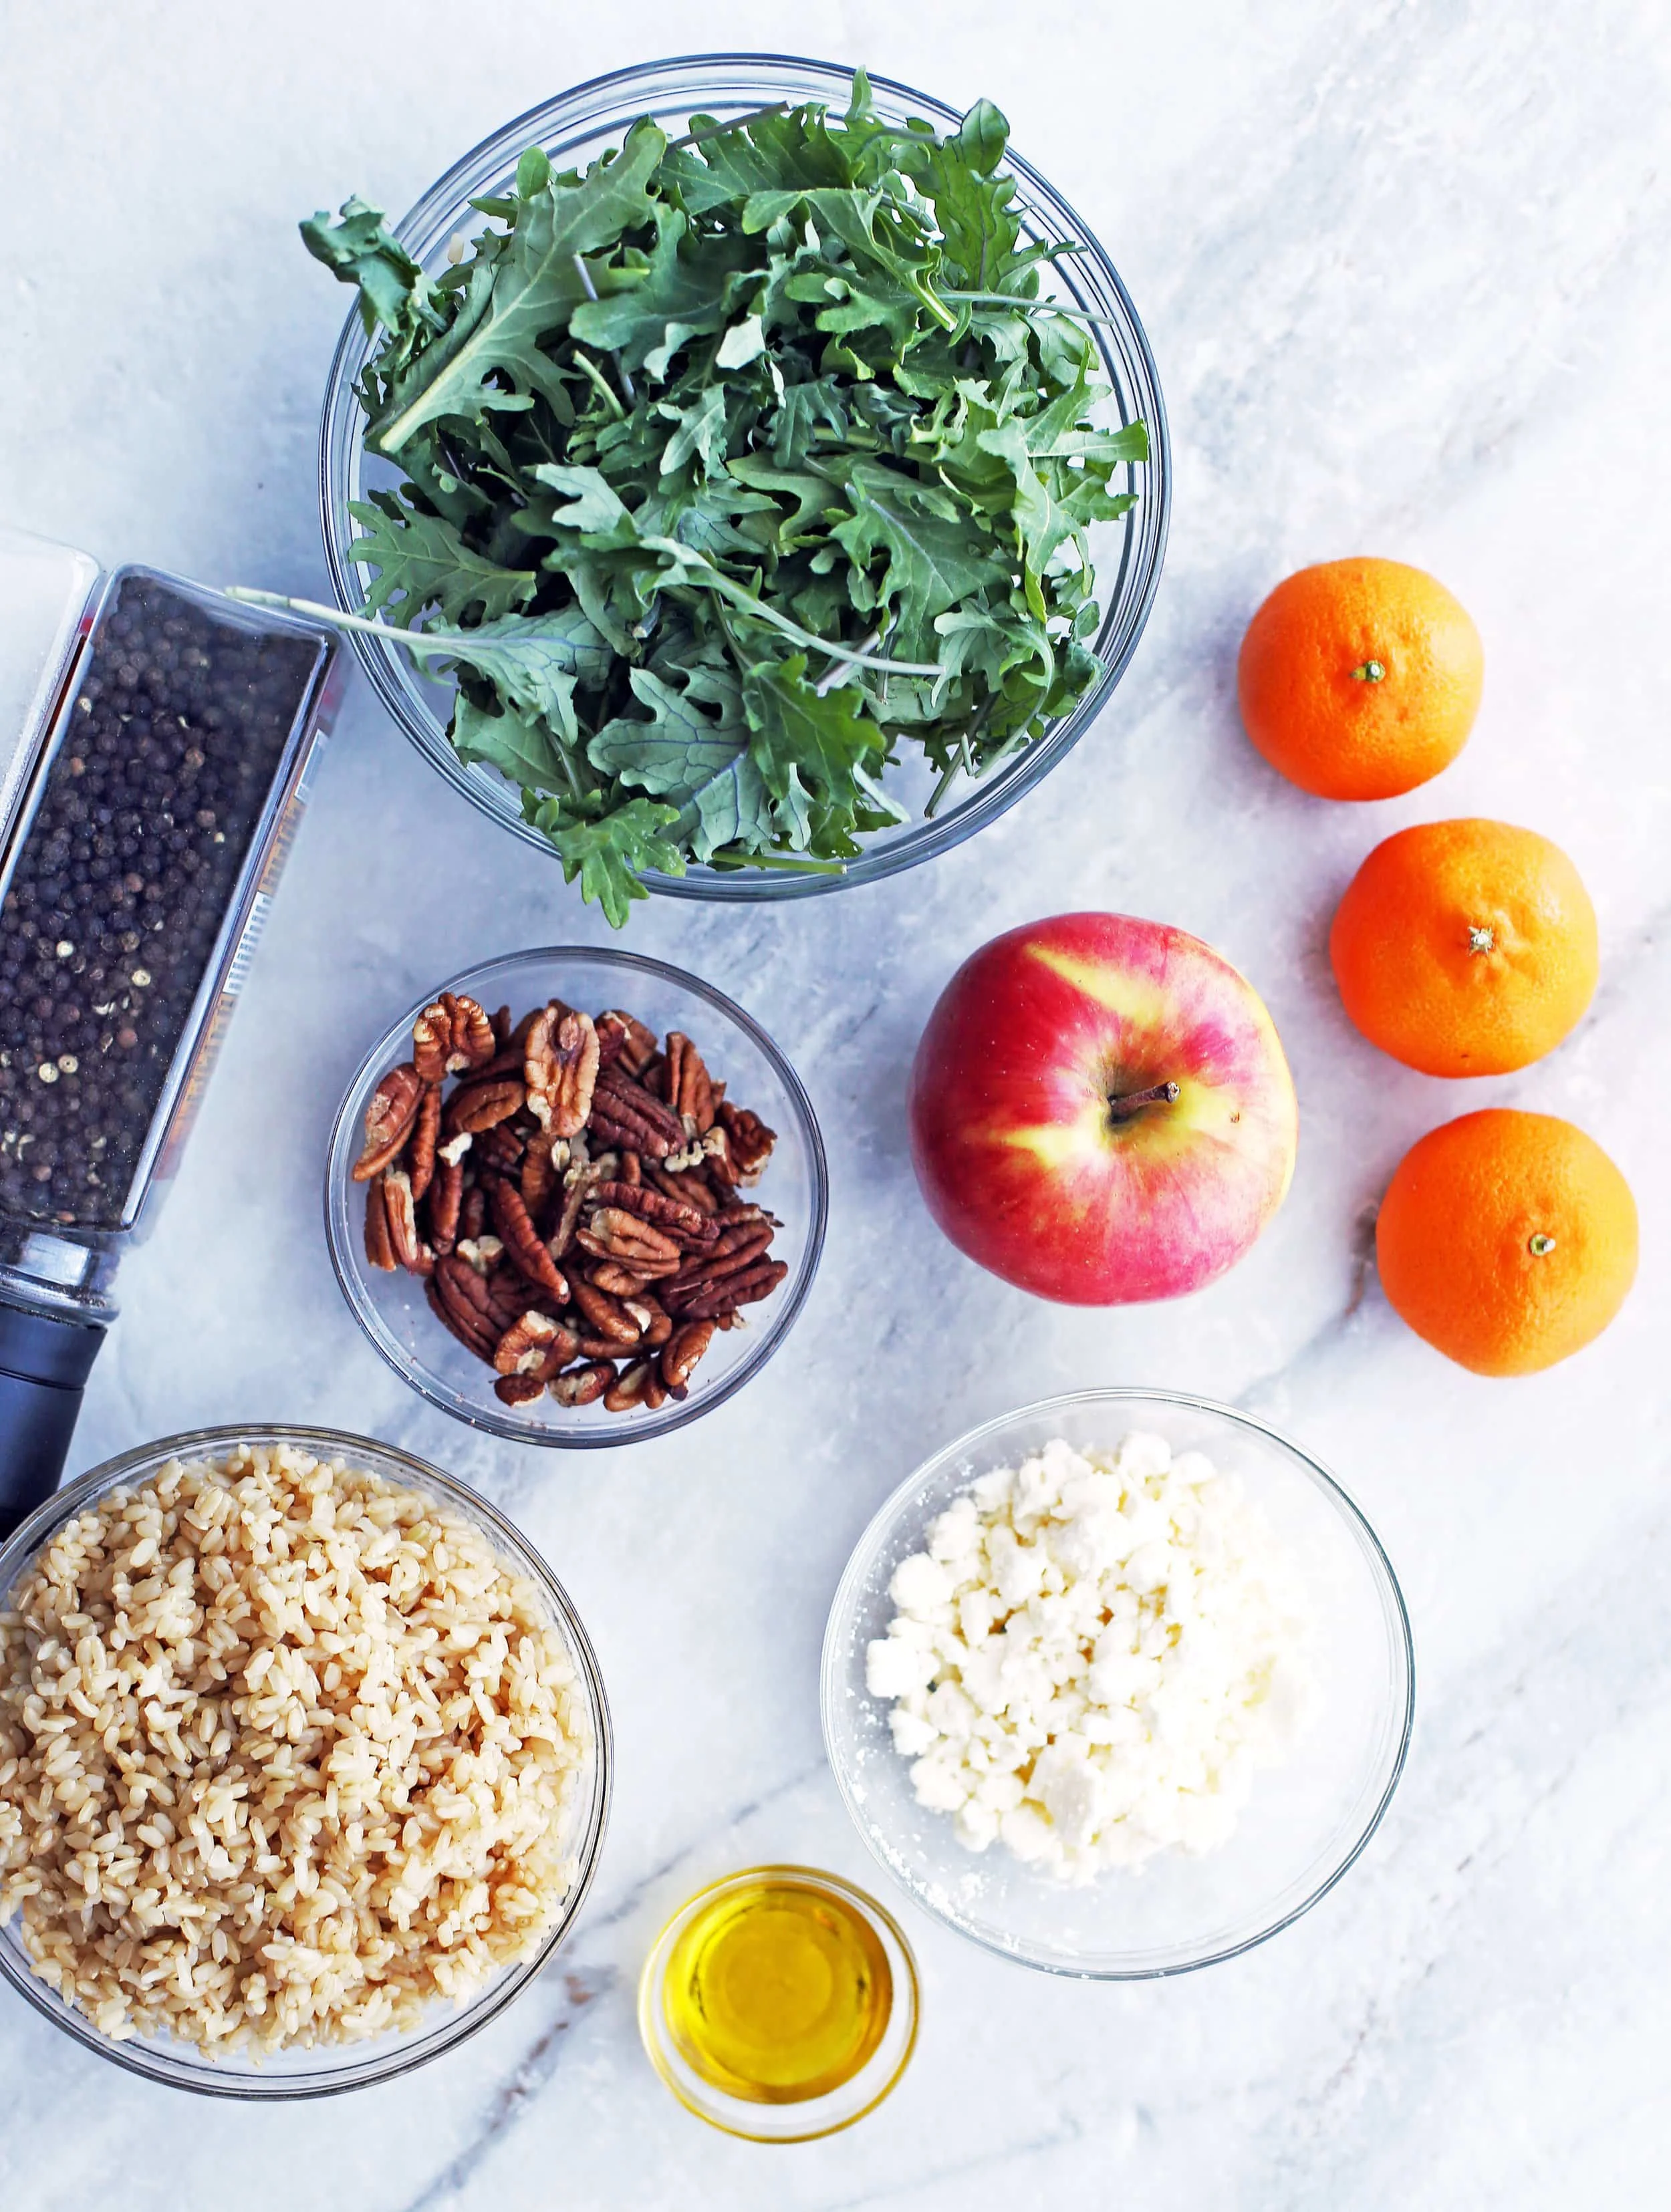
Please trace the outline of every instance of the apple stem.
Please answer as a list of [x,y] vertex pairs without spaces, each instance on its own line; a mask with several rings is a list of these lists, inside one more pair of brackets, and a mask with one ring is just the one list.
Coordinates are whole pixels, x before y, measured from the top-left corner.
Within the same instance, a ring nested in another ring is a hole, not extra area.
[[1175,1081],[1167,1081],[1130,1094],[1108,1098],[1107,1106],[1110,1120],[1117,1124],[1124,1121],[1140,1109],[1150,1105],[1175,1103],[1180,1095],[1180,1085]]

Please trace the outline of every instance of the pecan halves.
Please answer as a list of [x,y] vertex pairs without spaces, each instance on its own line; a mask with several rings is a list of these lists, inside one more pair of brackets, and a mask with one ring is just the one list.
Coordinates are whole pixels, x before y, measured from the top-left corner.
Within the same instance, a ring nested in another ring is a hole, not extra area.
[[458,1238],[465,1175],[461,1164],[439,1159],[427,1194],[426,1217],[431,1246],[439,1255],[451,1250]]
[[572,1138],[585,1127],[592,1110],[601,1054],[598,1033],[590,1016],[551,1004],[538,1016],[526,1039],[524,1072],[528,1106],[543,1129],[557,1138]]
[[467,995],[444,992],[418,1015],[413,1025],[413,1059],[424,1080],[438,1084],[447,1075],[465,1073],[492,1060],[498,1045],[491,1022],[479,1003]]
[[655,1055],[658,1048],[656,1036],[643,1023],[620,1009],[610,1009],[599,1017],[597,1023],[601,1059],[605,1066],[618,1062],[629,1074],[638,1075]]
[[694,1134],[704,1134],[714,1124],[715,1109],[714,1088],[702,1058],[689,1037],[678,1031],[670,1032],[666,1040],[665,1097],[670,1108]]
[[518,1188],[502,1177],[493,1183],[489,1197],[495,1223],[510,1260],[528,1280],[547,1292],[560,1304],[568,1303],[570,1287],[535,1228]]
[[787,1265],[781,1261],[762,1260],[738,1273],[699,1286],[681,1295],[676,1305],[671,1293],[663,1287],[663,1298],[682,1320],[715,1319],[770,1296],[788,1273]]
[[397,1158],[412,1129],[423,1099],[424,1085],[411,1063],[403,1063],[388,1071],[379,1082],[365,1112],[365,1146],[351,1172],[355,1182],[370,1182]]
[[679,1243],[696,1247],[708,1243],[720,1233],[720,1224],[696,1207],[657,1189],[619,1181],[599,1183],[593,1195],[600,1205],[613,1207],[640,1217]]
[[665,1289],[675,1297],[735,1273],[753,1264],[769,1249],[774,1232],[770,1224],[741,1225],[720,1237],[708,1250],[690,1255],[677,1275],[665,1281]]
[[686,1322],[677,1328],[662,1348],[659,1358],[661,1376],[671,1394],[682,1398],[685,1394],[691,1373],[708,1349],[714,1334],[714,1322],[710,1319]]
[[526,1101],[526,1086],[519,1078],[508,1076],[478,1080],[459,1086],[447,1103],[443,1123],[450,1136],[464,1133],[479,1134],[520,1111]]
[[677,1273],[685,1256],[679,1243],[640,1216],[615,1206],[597,1206],[577,1234],[580,1247],[599,1257],[615,1260],[647,1276]]
[[440,1087],[430,1085],[424,1091],[410,1133],[406,1164],[415,1200],[421,1200],[430,1186],[435,1169],[443,1103]]
[[570,1407],[587,1405],[602,1396],[613,1386],[617,1370],[611,1360],[599,1359],[583,1366],[570,1368],[558,1374],[550,1382],[550,1393],[559,1403]]

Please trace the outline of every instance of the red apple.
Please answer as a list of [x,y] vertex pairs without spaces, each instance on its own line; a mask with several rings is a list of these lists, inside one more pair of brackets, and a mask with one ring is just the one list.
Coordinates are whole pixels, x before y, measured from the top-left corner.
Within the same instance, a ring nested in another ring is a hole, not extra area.
[[937,1004],[914,1057],[909,1105],[914,1164],[933,1217],[960,1250],[1005,1279],[1042,1297],[1085,1305],[1121,1304],[1183,1295],[1214,1279],[1244,1254],[1283,1200],[1291,1178],[1298,1127],[1294,1088],[1278,1035],[1262,1001],[1242,975],[1205,942],[1164,924],[1089,912],[1057,917],[1013,929],[979,949],[956,974]]

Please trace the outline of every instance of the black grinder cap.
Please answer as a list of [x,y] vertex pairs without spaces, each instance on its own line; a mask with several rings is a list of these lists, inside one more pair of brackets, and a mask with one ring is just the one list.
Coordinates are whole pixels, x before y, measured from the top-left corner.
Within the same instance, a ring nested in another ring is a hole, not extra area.
[[56,1487],[64,1467],[88,1376],[106,1334],[104,1326],[52,1316],[33,1308],[0,1301],[0,1539],[9,1535]]

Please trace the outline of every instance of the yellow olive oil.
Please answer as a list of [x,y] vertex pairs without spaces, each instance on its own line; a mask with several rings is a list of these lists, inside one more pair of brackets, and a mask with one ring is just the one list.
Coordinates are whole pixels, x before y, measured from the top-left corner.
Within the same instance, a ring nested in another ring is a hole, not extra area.
[[892,2005],[892,1978],[886,1954],[868,1920],[858,1909],[820,1887],[779,1875],[725,1893],[693,1917],[675,1944],[665,1970],[663,2006],[672,2039],[684,2059],[712,2087],[756,2103],[790,2104],[825,2095],[853,2079],[875,2053],[885,2033]]

